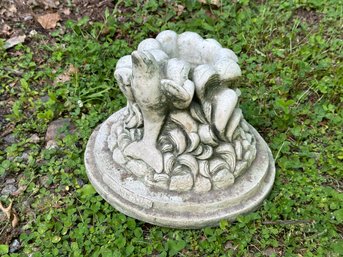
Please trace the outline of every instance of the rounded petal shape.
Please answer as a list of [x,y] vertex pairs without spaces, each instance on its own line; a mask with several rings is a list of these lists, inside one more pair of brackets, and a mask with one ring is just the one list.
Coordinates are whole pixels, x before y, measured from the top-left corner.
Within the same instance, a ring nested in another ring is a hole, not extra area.
[[195,85],[195,91],[199,99],[201,100],[205,98],[205,92],[207,85],[211,83],[216,76],[217,78],[217,73],[215,69],[211,66],[207,64],[197,66],[194,70],[193,75],[193,81]]
[[132,62],[131,55],[128,55],[121,57],[118,61],[116,65],[116,69],[123,68],[131,68],[132,66]]
[[165,52],[170,57],[172,58],[177,56],[178,52],[177,47],[177,40],[178,36],[176,32],[169,30],[167,30],[162,32],[157,35],[156,40],[160,42],[162,48]]
[[229,143],[224,143],[220,145],[215,149],[216,152],[220,154],[227,153],[234,153],[235,151],[234,152],[234,147]]
[[219,50],[215,55],[215,59],[218,60],[228,60],[230,59],[236,62],[238,62],[238,58],[234,52],[230,49],[226,48],[223,48]]
[[250,129],[248,124],[245,119],[242,119],[240,124],[241,124],[242,129],[246,132],[250,132]]
[[[125,123],[125,128],[130,129],[137,127],[138,127],[138,123],[139,121],[137,116],[136,115],[132,115],[128,121],[126,122]],[[132,137],[131,135],[131,140],[133,141]]]
[[123,152],[126,147],[132,142],[130,136],[128,134],[124,133],[120,134],[122,135],[119,135],[118,140],[118,145],[119,149]]
[[202,43],[202,47],[201,52],[202,60],[205,64],[206,63],[212,64],[215,60],[219,54],[219,53],[222,48],[222,46],[216,40],[212,39],[205,39]]
[[122,84],[126,85],[130,85],[131,84],[132,74],[132,69],[127,67],[122,67],[124,68],[117,68],[114,73],[114,75],[117,81]]
[[178,36],[178,42],[177,40],[178,50],[178,56],[182,57],[183,59],[192,64],[197,65],[202,64],[201,51],[202,42],[204,41],[202,37],[196,33],[192,32],[184,32]]
[[187,92],[188,98],[185,100],[183,105],[185,109],[186,108],[189,107],[190,104],[193,98],[195,91],[195,86],[193,82],[194,81],[188,80],[187,79],[183,85],[184,90]]
[[189,72],[191,67],[190,67],[189,63],[188,63],[183,60],[175,58],[171,58],[173,59],[169,59],[166,66],[165,74],[168,79],[172,79],[173,80],[179,84],[183,84],[188,78]]
[[167,54],[163,51],[159,49],[152,49],[154,50],[149,50],[149,53],[155,58],[156,62],[160,64],[166,61],[168,58]]
[[172,152],[174,151],[174,147],[170,138],[168,135],[163,135],[159,137],[158,142],[159,147],[162,153]]
[[[228,120],[232,117],[233,110],[234,111],[237,104],[238,98],[234,90],[230,89],[225,89],[216,93],[215,97],[213,98],[212,105],[213,105],[212,112],[212,122],[216,130],[219,134],[219,138],[225,139],[225,130],[227,125],[232,120]],[[237,108],[236,108],[236,109],[241,110]]]
[[241,76],[241,70],[239,66],[234,60],[230,59],[226,60],[220,60],[215,62],[214,67],[217,72],[219,75],[221,80],[231,80]]
[[150,50],[161,49],[161,47],[160,42],[155,39],[151,38],[150,38],[143,40],[138,46],[137,51],[146,51]]

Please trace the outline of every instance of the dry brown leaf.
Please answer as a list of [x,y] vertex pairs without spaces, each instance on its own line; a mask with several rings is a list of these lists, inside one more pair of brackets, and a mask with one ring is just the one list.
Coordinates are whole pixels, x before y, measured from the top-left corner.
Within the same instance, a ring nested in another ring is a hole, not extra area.
[[9,221],[11,221],[12,227],[14,228],[19,224],[19,220],[18,216],[15,211],[13,208],[12,210],[13,202],[11,201],[8,207],[5,208],[0,201],[0,209],[6,216]]
[[7,36],[11,34],[11,32],[12,28],[7,24],[4,24],[1,29],[1,32],[0,33]]
[[13,218],[11,223],[13,228],[15,228],[19,223],[19,219],[16,213],[13,213]]
[[46,14],[38,17],[37,20],[44,29],[52,29],[56,27],[58,21],[62,19],[58,13],[49,13],[51,14]]
[[69,16],[71,13],[70,9],[66,8],[65,7],[62,11],[64,15]]
[[205,4],[209,4],[207,3],[217,6],[221,6],[222,2],[221,0],[198,0],[199,2]]
[[70,78],[69,74],[66,73],[58,75],[55,81],[57,83],[64,83],[70,80]]
[[0,201],[0,210],[6,215],[8,219],[11,219],[12,210],[12,206],[13,202],[11,200],[11,202],[7,208],[4,207]]
[[183,5],[179,5],[179,3],[176,7],[176,11],[178,16],[180,16],[183,12],[185,7]]
[[69,81],[70,80],[70,76],[79,72],[78,68],[77,68],[71,64],[68,69],[68,70],[61,74],[56,77],[55,82],[56,83],[64,83]]
[[239,246],[234,246],[231,241],[228,241],[226,242],[224,248],[225,246],[225,250],[231,249],[232,250],[237,250],[235,249]]
[[10,4],[10,3],[5,1],[4,6],[1,0],[0,2],[0,15],[1,19],[3,17],[14,17],[17,11],[17,9],[15,5],[14,4]]
[[16,13],[17,11],[17,9],[15,5],[13,4],[8,7],[8,11],[12,13]]
[[71,74],[75,74],[79,72],[78,68],[77,68],[71,64],[69,67],[68,72],[68,74],[73,75]]

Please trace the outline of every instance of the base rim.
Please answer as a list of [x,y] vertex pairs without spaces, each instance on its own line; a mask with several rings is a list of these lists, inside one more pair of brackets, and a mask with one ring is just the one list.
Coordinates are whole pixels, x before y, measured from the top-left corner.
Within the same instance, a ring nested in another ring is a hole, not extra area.
[[[119,211],[131,217],[148,223],[165,227],[188,229],[199,228],[207,226],[215,226],[219,224],[219,221],[224,219],[232,221],[239,215],[254,211],[262,204],[263,200],[267,197],[271,190],[275,179],[275,166],[272,154],[269,148],[263,139],[256,130],[252,126],[253,133],[261,140],[263,146],[268,153],[268,158],[269,166],[263,179],[259,181],[260,185],[254,194],[246,198],[244,202],[238,203],[223,209],[222,205],[216,210],[212,210],[212,214],[207,216],[193,215],[189,212],[177,213],[167,213],[161,209],[156,209],[153,205],[144,207],[135,205],[110,187],[104,181],[104,177],[96,164],[93,150],[99,131],[102,126],[108,126],[109,119],[114,115],[119,115],[122,110],[114,114],[108,119],[94,130],[87,144],[84,158],[87,175],[92,184],[98,193],[112,206]],[[136,197],[132,191],[133,195],[130,197]]]

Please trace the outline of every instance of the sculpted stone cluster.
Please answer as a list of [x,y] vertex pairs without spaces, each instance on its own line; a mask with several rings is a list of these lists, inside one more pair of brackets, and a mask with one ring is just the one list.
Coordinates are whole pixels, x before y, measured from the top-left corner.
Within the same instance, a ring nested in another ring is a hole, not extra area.
[[256,139],[250,125],[244,119],[241,110],[238,106],[239,90],[235,89],[235,81],[241,74],[237,57],[231,50],[224,48],[214,39],[204,39],[194,32],[186,32],[179,35],[172,31],[163,31],[155,39],[149,38],[140,43],[137,50],[119,60],[116,67],[115,76],[119,86],[127,99],[127,107],[120,121],[112,124],[107,140],[107,146],[112,153],[113,161],[121,166],[134,179],[139,180],[150,187],[173,192],[207,192],[213,190],[223,190],[235,183],[235,179],[241,175],[250,167],[256,156]]
[[215,39],[204,39],[192,31],[179,34],[172,31],[163,31],[154,38],[146,39],[139,44],[137,50],[119,59],[114,73],[117,83],[127,99],[127,106],[114,113],[94,130],[88,142],[85,153],[85,163],[87,174],[92,184],[100,195],[118,210],[129,216],[157,225],[176,228],[198,228],[217,225],[223,219],[234,220],[237,216],[255,210],[267,196],[273,186],[275,175],[275,166],[272,154],[268,146],[261,136],[244,118],[241,110],[238,105],[240,92],[236,87],[236,80],[241,74],[236,55],[230,50],[222,47]]

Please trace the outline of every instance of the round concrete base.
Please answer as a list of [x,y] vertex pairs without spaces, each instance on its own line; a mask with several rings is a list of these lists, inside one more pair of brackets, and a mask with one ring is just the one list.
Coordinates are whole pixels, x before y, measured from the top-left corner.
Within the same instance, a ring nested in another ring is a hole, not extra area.
[[121,212],[127,215],[152,224],[168,227],[179,228],[198,228],[218,225],[219,221],[223,219],[234,220],[238,215],[247,213],[256,209],[267,196],[273,186],[275,175],[275,164],[269,147],[255,129],[251,127],[257,142],[257,156],[248,170],[236,179],[234,184],[225,190],[214,190],[204,193],[196,193],[192,192],[178,193],[167,191],[146,186],[144,183],[129,176],[124,167],[113,161],[112,153],[107,146],[107,139],[112,125],[122,121],[124,108],[111,116],[93,132],[88,142],[85,154],[85,163],[88,177],[99,194],[109,203]]

